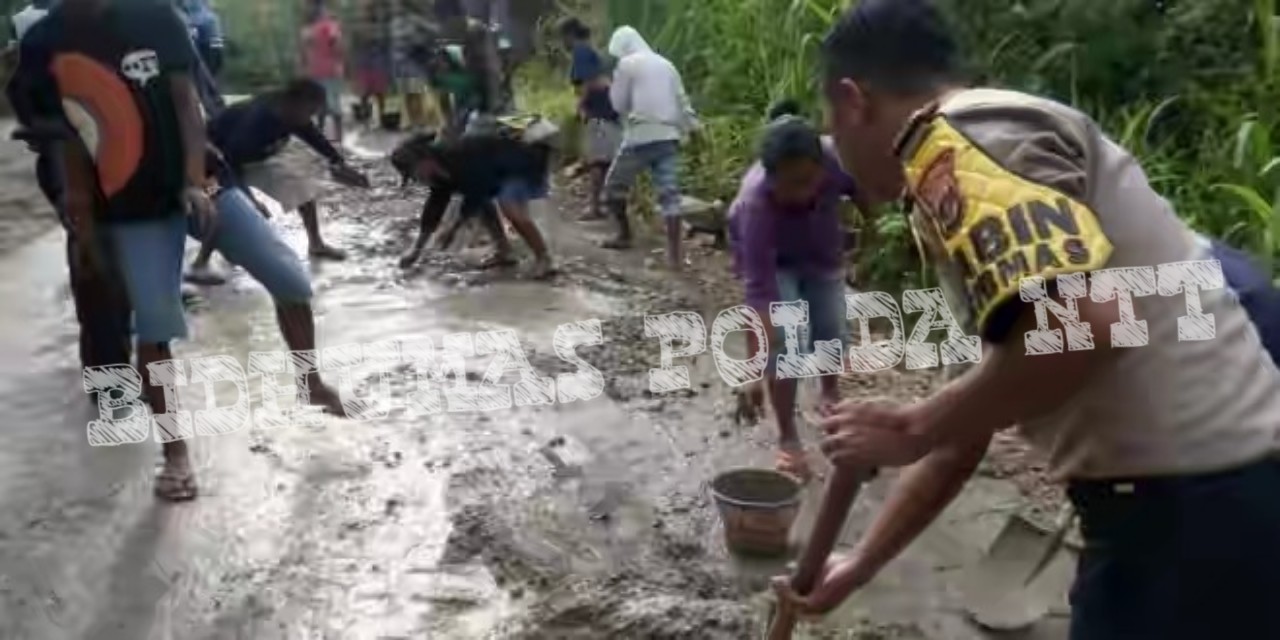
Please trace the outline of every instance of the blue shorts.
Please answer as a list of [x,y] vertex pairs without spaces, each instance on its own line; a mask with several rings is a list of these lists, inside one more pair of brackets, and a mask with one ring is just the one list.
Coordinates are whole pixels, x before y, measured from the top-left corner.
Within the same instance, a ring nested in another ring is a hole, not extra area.
[[148,220],[101,224],[100,233],[114,259],[133,313],[134,332],[140,344],[164,344],[187,336],[181,293],[183,259],[188,227],[187,217],[176,212],[166,217]]
[[342,79],[338,78],[328,78],[326,79],[319,79],[318,83],[325,88],[325,106],[327,114],[341,118],[342,113],[341,102],[344,89],[344,83]]
[[[145,344],[160,344],[187,337],[187,332],[181,296],[182,269],[186,237],[198,237],[185,216],[175,215],[159,219],[102,225],[102,231],[116,261],[133,311],[134,329],[138,342]],[[279,237],[244,193],[237,189],[227,189],[217,197],[218,225],[213,247],[233,264],[242,267],[280,303],[306,304],[313,296],[309,276],[296,254]]]
[[[838,340],[847,345],[847,322],[845,284],[841,276],[819,277],[806,277],[789,270],[779,269],[777,274],[780,302],[791,302],[802,300],[808,302],[809,320],[807,326],[800,326],[800,353],[812,353],[814,342]],[[786,352],[785,332],[779,328],[771,339],[768,370],[771,374],[776,367],[778,355]]]
[[521,178],[509,180],[503,184],[498,197],[499,202],[510,202],[523,204],[533,201],[547,198],[549,194],[549,186],[545,177],[535,182]]

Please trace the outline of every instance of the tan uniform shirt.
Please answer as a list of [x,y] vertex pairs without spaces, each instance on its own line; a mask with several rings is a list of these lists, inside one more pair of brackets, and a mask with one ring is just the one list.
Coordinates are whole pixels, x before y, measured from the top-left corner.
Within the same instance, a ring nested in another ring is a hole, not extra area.
[[[1020,93],[992,90],[969,90],[954,94],[919,114],[904,134],[900,149],[914,206],[910,221],[925,256],[933,262],[958,321],[971,333],[985,328],[1001,305],[1019,298],[1019,282],[1025,276],[1053,277],[1113,268],[1150,267],[1181,261],[1213,259],[1167,201],[1153,190],[1135,157],[1106,137],[1088,117],[1064,105]],[[1125,349],[1113,366],[1093,379],[1060,409],[1021,425],[1026,438],[1050,456],[1052,473],[1061,478],[1111,479],[1218,471],[1280,453],[1280,372],[1262,347],[1258,333],[1240,304],[1222,288],[1201,291],[1203,313],[1215,316],[1216,336],[1206,341],[1179,341],[1178,319],[1189,314],[1184,293],[1133,295],[1134,316],[1147,324],[1149,344]],[[1096,345],[1113,339],[1109,332],[1092,336]]]

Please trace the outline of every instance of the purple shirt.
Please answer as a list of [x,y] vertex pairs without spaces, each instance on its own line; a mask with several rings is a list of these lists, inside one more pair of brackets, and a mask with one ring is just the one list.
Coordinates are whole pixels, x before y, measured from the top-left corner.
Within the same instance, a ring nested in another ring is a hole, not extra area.
[[838,277],[843,269],[844,236],[839,213],[839,202],[844,197],[853,197],[856,191],[852,178],[843,172],[829,148],[827,175],[816,199],[805,206],[782,206],[773,201],[765,172],[761,164],[755,163],[743,178],[738,194],[729,211],[728,227],[735,273],[743,281],[748,305],[759,308],[779,300],[777,271],[784,270],[802,277],[827,278]]

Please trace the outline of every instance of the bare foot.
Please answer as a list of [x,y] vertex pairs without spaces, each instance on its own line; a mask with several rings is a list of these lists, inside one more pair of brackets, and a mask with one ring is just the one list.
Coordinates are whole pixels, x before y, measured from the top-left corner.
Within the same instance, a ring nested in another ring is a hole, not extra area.
[[790,476],[802,484],[805,484],[812,480],[814,475],[808,461],[807,455],[802,445],[798,443],[788,443],[780,446],[774,468],[781,473]]
[[166,461],[155,479],[154,491],[156,498],[169,502],[184,502],[194,500],[198,494],[198,488],[196,484],[194,474],[186,462],[178,462]]
[[313,406],[319,406],[323,408],[326,413],[341,417],[346,417],[346,411],[341,401],[340,394],[335,390],[322,382],[318,382],[310,385],[308,397],[308,402]]
[[545,257],[536,259],[531,273],[531,277],[537,280],[545,280],[554,275],[556,271],[550,259]]
[[336,261],[342,261],[346,259],[346,252],[331,246],[323,244],[318,246],[313,246],[309,251],[310,256],[317,259]]
[[412,251],[402,256],[399,262],[399,267],[402,269],[407,269],[415,265],[420,258],[420,252],[416,251]]

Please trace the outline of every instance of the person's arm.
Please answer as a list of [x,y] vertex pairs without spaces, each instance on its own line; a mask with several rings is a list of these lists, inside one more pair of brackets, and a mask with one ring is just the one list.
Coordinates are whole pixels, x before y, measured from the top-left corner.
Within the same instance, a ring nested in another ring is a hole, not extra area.
[[325,136],[314,123],[307,123],[293,130],[292,133],[325,159],[332,165],[339,166],[346,164],[342,155]]
[[598,54],[594,50],[581,46],[575,46],[571,53],[571,65],[569,74],[570,80],[573,85],[578,96],[582,97],[590,87],[591,83],[602,72]]
[[32,93],[33,89],[29,80],[40,71],[33,68],[29,61],[33,59],[33,54],[23,51],[23,47],[19,46],[14,63],[13,71],[6,84],[5,94],[17,120],[24,127],[30,128],[34,124],[36,107]]
[[76,137],[69,141],[60,155],[63,163],[63,176],[65,180],[65,199],[66,215],[70,219],[75,237],[79,239],[76,247],[81,253],[82,266],[97,271],[102,268],[95,250],[97,244],[91,240],[95,237],[94,211],[98,203],[98,193],[97,180],[92,159],[80,139]]
[[747,201],[741,205],[745,208],[734,215],[743,216],[742,253],[742,267],[744,291],[747,304],[759,314],[765,328],[765,335],[773,340],[773,328],[769,311],[770,303],[779,301],[780,293],[777,278],[777,241],[775,220],[770,213],[759,209],[757,204]]
[[610,88],[610,97],[614,110],[620,115],[625,117],[629,115],[631,111],[632,79],[626,59],[618,62]]
[[225,48],[225,40],[221,23],[219,17],[210,11],[207,15],[206,24],[205,63],[209,73],[215,77],[219,74],[223,65]]
[[846,559],[831,564],[820,586],[806,600],[809,613],[820,614],[828,613],[867,583],[923,533],[952,502],[975,472],[990,444],[991,434],[978,433],[967,439],[959,439],[934,451],[918,463],[903,470],[891,488],[889,494],[870,525]]
[[333,42],[334,51],[341,67],[339,76],[345,76],[346,64],[345,65],[346,55],[346,46],[342,28],[336,20],[332,22],[332,31],[331,35]]
[[676,77],[677,91],[677,97],[679,108],[683,118],[682,127],[686,133],[696,131],[700,128],[700,123],[696,112],[693,107],[682,80],[682,79],[677,71]]

